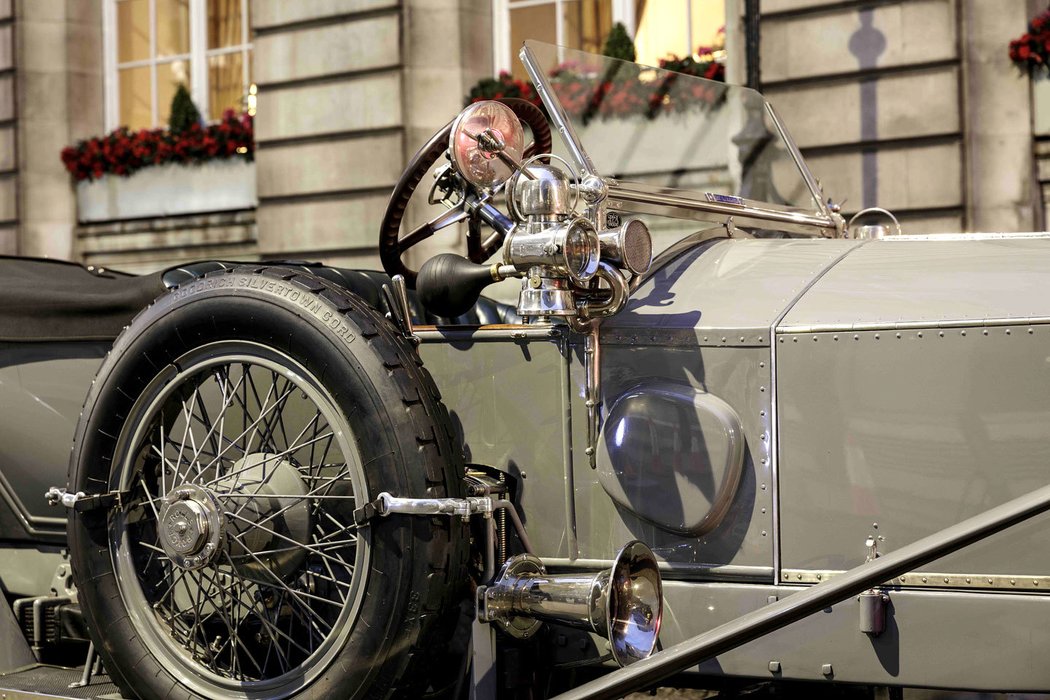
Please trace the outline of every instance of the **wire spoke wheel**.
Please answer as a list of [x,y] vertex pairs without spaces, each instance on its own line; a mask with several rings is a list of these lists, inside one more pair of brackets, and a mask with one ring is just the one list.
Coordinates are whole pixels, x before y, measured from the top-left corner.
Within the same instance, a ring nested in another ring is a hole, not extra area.
[[71,562],[85,624],[111,677],[126,697],[159,700],[174,698],[397,698],[414,698],[455,683],[464,659],[467,624],[469,530],[459,518],[377,517],[358,523],[354,514],[383,491],[411,498],[462,497],[464,464],[449,415],[415,349],[378,311],[359,297],[306,271],[265,265],[218,272],[176,288],[142,311],[116,341],[87,395],[74,440],[69,486],[86,494],[120,493],[114,504],[71,513],[68,526]]
[[358,605],[369,556],[367,537],[359,536],[352,513],[366,498],[363,470],[348,425],[326,390],[304,367],[274,350],[246,342],[223,342],[205,346],[176,361],[177,372],[156,393],[146,392],[132,411],[134,431],[121,453],[120,489],[128,494],[112,528],[111,554],[120,592],[151,653],[215,685],[260,692],[296,677],[309,682],[313,673],[324,669],[339,649]]

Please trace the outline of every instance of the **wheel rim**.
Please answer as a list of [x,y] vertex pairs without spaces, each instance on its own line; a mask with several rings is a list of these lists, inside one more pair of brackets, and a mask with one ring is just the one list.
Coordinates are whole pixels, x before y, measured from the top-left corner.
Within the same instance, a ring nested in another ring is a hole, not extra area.
[[346,641],[362,597],[369,556],[367,537],[358,537],[352,512],[368,498],[363,469],[349,426],[328,391],[298,362],[265,346],[239,341],[210,344],[180,358],[153,381],[130,412],[116,450],[113,486],[128,494],[111,525],[111,551],[118,587],[130,615],[147,648],[188,685],[205,695],[219,688],[231,693],[282,695],[302,688],[325,670]]

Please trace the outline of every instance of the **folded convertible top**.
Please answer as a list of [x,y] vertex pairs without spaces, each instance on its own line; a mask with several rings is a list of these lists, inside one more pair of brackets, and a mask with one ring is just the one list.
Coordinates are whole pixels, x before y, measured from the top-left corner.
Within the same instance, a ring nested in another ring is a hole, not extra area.
[[0,256],[0,341],[113,340],[135,315],[165,290],[160,272],[142,276],[135,276],[109,271],[100,273],[69,262],[45,259]]

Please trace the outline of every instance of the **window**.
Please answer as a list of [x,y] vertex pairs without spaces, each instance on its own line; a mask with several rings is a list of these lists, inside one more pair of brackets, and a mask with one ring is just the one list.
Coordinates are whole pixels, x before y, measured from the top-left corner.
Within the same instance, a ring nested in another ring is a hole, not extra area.
[[105,119],[108,130],[124,124],[133,129],[157,127],[167,124],[172,99],[179,85],[185,85],[205,119],[218,119],[226,108],[243,109],[251,86],[249,26],[249,0],[104,0],[105,96]]
[[526,77],[516,54],[526,39],[533,39],[595,53],[601,53],[607,33],[615,22],[622,22],[634,39],[639,63],[654,65],[671,55],[682,57],[712,48],[721,49],[726,15],[726,0],[494,0],[494,48],[496,72],[508,71],[518,78]]

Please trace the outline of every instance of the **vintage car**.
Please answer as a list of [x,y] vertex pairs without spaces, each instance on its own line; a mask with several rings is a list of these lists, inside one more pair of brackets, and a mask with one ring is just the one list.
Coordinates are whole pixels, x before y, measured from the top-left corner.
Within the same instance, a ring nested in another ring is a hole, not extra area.
[[[416,153],[392,195],[378,240],[386,274],[295,262],[191,264],[140,277],[53,261],[0,259],[0,578],[8,605],[0,605],[0,689],[93,697],[322,698],[611,698],[655,686],[735,688],[760,684],[792,694],[902,687],[1050,691],[1050,535],[1043,531],[1050,499],[1050,241],[1042,234],[902,235],[886,211],[850,227],[827,200],[768,102],[751,90],[530,41],[520,54],[545,108],[511,99],[472,103]],[[441,253],[412,270],[403,253],[446,227],[468,254]]]

